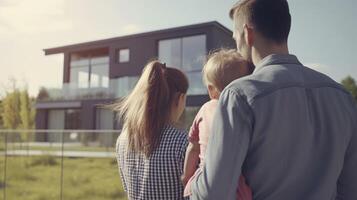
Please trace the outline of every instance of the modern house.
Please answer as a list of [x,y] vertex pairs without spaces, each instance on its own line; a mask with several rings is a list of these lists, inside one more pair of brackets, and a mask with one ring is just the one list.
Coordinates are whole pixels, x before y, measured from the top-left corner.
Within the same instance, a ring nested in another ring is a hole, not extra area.
[[[210,51],[222,47],[231,48],[235,46],[232,37],[232,31],[217,22],[211,22],[142,33],[83,43],[44,49],[45,55],[64,54],[63,86],[59,89],[48,89],[40,91],[39,98],[36,104],[36,129],[118,129],[113,111],[103,109],[102,104],[110,103],[127,95],[134,86],[147,62],[153,59],[158,59],[171,67],[177,67],[186,73],[190,85],[187,98],[187,109],[200,107],[208,98],[206,89],[202,83],[201,72],[205,57]],[[47,135],[40,140],[55,140],[54,136]]]

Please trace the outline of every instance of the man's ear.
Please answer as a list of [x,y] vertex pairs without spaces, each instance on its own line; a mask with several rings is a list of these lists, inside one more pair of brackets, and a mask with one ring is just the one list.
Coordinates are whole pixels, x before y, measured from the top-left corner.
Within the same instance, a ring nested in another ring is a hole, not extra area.
[[249,26],[246,24],[244,24],[244,37],[245,41],[248,46],[253,46],[254,40],[254,32],[253,28]]

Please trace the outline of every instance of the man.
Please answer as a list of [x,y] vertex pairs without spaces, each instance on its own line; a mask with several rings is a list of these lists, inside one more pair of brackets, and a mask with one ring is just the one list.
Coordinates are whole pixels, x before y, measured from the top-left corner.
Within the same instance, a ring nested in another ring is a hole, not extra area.
[[252,189],[254,200],[328,200],[335,199],[348,200],[357,199],[357,112],[352,97],[338,84],[328,77],[302,65],[294,55],[289,54],[287,43],[291,22],[287,0],[244,0],[235,5],[231,10],[230,15],[234,22],[234,38],[236,42],[238,51],[247,59],[253,62],[257,66],[253,74],[235,81],[224,89],[220,97],[218,109],[217,109],[203,169],[195,178],[192,183],[192,199],[235,199],[238,178],[242,173],[246,178],[247,183]]

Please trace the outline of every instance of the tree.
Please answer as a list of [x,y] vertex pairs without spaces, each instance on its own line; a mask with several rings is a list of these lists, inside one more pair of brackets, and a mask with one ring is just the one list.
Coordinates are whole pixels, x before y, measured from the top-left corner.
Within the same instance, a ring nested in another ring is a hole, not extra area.
[[355,80],[350,76],[348,76],[342,80],[341,83],[346,89],[347,90],[350,92],[356,102],[357,102],[357,86]]
[[41,87],[38,94],[37,99],[37,100],[42,101],[40,100],[45,100],[49,98],[49,95],[47,89],[43,87]]
[[3,120],[1,112],[2,114],[3,112],[3,110],[2,99],[0,99],[0,128],[1,130],[3,127]]
[[17,88],[15,79],[10,79],[11,87],[9,87],[5,93],[3,98],[1,101],[0,112],[3,128],[8,129],[30,129],[34,127],[35,111],[34,104],[35,100],[34,98],[30,98],[26,87],[21,90]]
[[20,128],[25,129],[30,129],[34,127],[34,121],[35,113],[34,115],[35,110],[31,103],[33,103],[28,94],[27,90],[24,90],[20,92],[20,118],[21,122],[20,124]]
[[14,91],[8,92],[7,92],[5,97],[4,98],[2,103],[3,107],[3,112],[0,114],[2,114],[3,124],[4,128],[10,129],[14,129],[18,128],[21,122],[20,117],[20,91],[17,89],[12,90]]

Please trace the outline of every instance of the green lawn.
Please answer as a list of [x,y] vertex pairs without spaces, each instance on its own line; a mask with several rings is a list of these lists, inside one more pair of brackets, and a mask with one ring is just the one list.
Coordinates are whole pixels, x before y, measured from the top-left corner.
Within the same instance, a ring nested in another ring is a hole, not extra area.
[[[107,158],[64,158],[63,185],[63,191],[62,195],[64,200],[122,200],[127,199],[122,187],[115,159]],[[45,156],[39,157],[7,157],[7,175],[6,192],[7,200],[45,200],[60,199],[61,167],[61,158]],[[3,199],[4,185],[4,158],[2,155],[0,162],[0,200]]]
[[[64,151],[79,151],[98,152],[115,152],[115,151],[114,147],[107,147],[89,146],[65,146],[64,149]],[[53,151],[61,151],[62,149],[62,148],[57,146],[53,147],[47,146],[33,146],[27,147],[25,142],[23,146],[15,145],[8,144],[7,148],[9,151],[12,150],[34,150]],[[0,150],[2,150],[5,148],[0,146]]]

